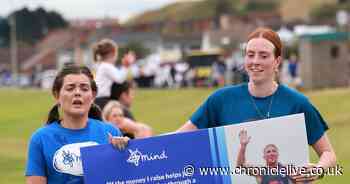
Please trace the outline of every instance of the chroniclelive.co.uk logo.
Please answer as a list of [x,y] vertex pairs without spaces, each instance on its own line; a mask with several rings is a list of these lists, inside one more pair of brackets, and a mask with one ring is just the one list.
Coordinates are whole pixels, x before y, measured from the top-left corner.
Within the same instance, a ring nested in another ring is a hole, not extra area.
[[128,159],[127,160],[128,163],[133,164],[136,166],[139,166],[140,162],[145,162],[150,161],[161,160],[168,159],[168,156],[166,154],[165,150],[164,150],[160,153],[155,154],[155,153],[144,154],[137,149],[133,151],[134,150],[129,149],[128,150],[130,154]]

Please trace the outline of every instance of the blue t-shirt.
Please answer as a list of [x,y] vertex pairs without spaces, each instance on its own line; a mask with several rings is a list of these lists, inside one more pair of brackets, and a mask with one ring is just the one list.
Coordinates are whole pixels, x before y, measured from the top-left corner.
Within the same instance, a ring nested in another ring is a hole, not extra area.
[[49,184],[83,184],[83,175],[82,164],[80,154],[80,148],[82,147],[100,144],[108,144],[108,132],[114,136],[118,136],[122,135],[120,131],[109,124],[93,119],[88,119],[87,126],[82,129],[68,129],[61,126],[58,122],[54,122],[39,129],[32,135],[29,145],[27,165],[25,176],[42,176],[46,177]]
[[[215,127],[245,122],[262,119],[261,115],[265,116],[268,112],[271,118],[300,113],[304,113],[305,117],[308,143],[311,145],[315,143],[324,133],[329,128],[318,111],[309,101],[304,95],[284,85],[280,85],[273,95],[265,97],[252,97],[248,90],[248,86],[246,83],[239,85],[226,87],[218,90],[208,97],[208,98],[197,110],[190,119],[198,128],[206,128]],[[252,100],[257,106],[255,107]],[[271,106],[271,98],[273,98]]]

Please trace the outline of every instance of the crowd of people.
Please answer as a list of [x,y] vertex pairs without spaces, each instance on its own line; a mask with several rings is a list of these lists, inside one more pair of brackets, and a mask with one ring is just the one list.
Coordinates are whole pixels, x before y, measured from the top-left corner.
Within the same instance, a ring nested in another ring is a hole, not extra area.
[[[185,56],[182,60],[170,62],[162,62],[160,56],[156,54],[152,54],[144,58],[136,60],[136,56],[134,52],[129,52],[124,55],[119,65],[116,63],[117,55],[118,46],[113,40],[105,39],[94,45],[93,52],[93,56],[94,64],[99,66],[93,67],[93,73],[100,77],[96,80],[103,83],[100,90],[102,95],[109,95],[105,88],[112,82],[121,82],[127,79],[132,79],[139,88],[170,88],[223,86],[227,85],[236,84],[248,81],[248,76],[244,68],[244,60],[241,49],[236,49],[224,55],[220,55],[216,58],[211,58],[211,64],[206,67],[210,70],[204,79],[198,80],[198,73],[201,67],[191,67]],[[22,87],[39,87],[47,90],[52,84],[52,80],[58,71],[48,70],[40,72],[33,72],[31,76],[23,74],[17,76],[16,82],[10,70],[0,68],[0,86],[11,86],[15,84]],[[290,57],[281,64],[281,72],[278,76],[280,82],[297,89],[301,88],[304,85],[298,71],[298,57],[293,53]],[[111,80],[104,80],[109,77]],[[99,74],[104,72],[104,75]],[[110,74],[117,73],[113,75]]]
[[[28,184],[58,183],[83,183],[81,160],[71,160],[69,164],[76,167],[65,167],[66,161],[63,156],[55,153],[59,150],[68,153],[81,154],[71,150],[92,145],[111,143],[120,149],[125,148],[129,139],[151,137],[153,134],[150,126],[136,120],[130,110],[135,90],[133,81],[128,80],[132,69],[131,65],[136,61],[133,53],[127,53],[122,59],[120,66],[116,67],[115,64],[118,57],[118,45],[111,40],[105,39],[97,42],[92,52],[97,66],[95,77],[88,67],[68,64],[56,75],[52,88],[52,94],[57,102],[50,111],[47,122],[32,135],[29,145],[26,172],[26,179]],[[249,35],[244,53],[243,67],[249,80],[245,83],[222,88],[213,93],[195,112],[183,126],[175,132],[183,132],[206,128],[217,127],[235,123],[278,117],[298,113],[305,113],[307,139],[309,144],[319,156],[319,160],[311,167],[320,167],[325,169],[334,166],[336,161],[336,156],[327,135],[328,126],[314,105],[302,94],[276,81],[276,77],[282,61],[282,42],[275,32],[267,28],[258,28]],[[246,132],[241,132],[240,139],[241,145],[238,164],[245,166],[244,150],[249,142]],[[316,180],[321,177],[300,174],[286,178],[280,178],[281,181],[288,180],[295,182],[308,182]],[[216,70],[221,74],[226,68],[221,64],[217,62]],[[269,177],[259,176],[259,183],[268,183]],[[222,83],[222,76],[217,76],[218,85]],[[275,146],[270,145],[265,149],[277,150]],[[295,66],[289,66],[293,70]]]

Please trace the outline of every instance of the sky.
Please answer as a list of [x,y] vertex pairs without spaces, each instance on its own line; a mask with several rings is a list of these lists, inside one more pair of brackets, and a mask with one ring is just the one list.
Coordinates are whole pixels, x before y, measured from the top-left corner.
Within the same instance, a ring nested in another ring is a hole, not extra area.
[[10,13],[15,10],[20,9],[26,6],[31,9],[34,9],[40,6],[48,10],[54,10],[62,14],[64,18],[69,19],[103,18],[105,16],[113,18],[119,18],[119,20],[124,21],[128,18],[135,15],[141,13],[146,10],[150,10],[159,8],[167,4],[172,3],[178,1],[187,1],[185,0],[1,0],[2,3],[0,7],[0,16],[6,16]]

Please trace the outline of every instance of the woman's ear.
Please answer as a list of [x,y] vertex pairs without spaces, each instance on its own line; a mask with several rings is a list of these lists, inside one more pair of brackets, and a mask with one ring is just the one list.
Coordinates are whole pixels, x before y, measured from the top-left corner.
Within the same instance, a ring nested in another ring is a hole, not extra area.
[[282,61],[282,57],[280,56],[278,56],[277,59],[278,65],[280,65]]
[[279,69],[280,64],[281,66],[282,61],[282,57],[280,56],[278,56],[275,61],[276,63],[275,64],[275,68],[274,68],[277,72]]

